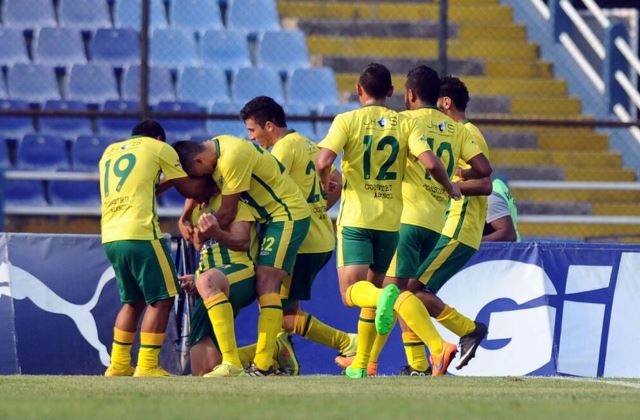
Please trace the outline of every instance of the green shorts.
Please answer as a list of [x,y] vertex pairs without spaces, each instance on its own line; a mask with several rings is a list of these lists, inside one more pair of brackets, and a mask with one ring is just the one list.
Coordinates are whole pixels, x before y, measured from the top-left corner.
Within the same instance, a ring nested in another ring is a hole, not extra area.
[[444,235],[441,235],[435,247],[420,266],[416,277],[421,283],[425,285],[425,290],[436,294],[445,283],[452,277],[466,264],[476,251],[476,249],[463,244],[457,240]]
[[423,227],[407,224],[401,224],[399,234],[399,239],[396,251],[391,262],[386,276],[404,279],[416,278],[417,273],[420,263],[424,261],[436,245],[440,237],[440,233]]
[[331,259],[332,251],[321,253],[312,253],[298,254],[296,258],[293,273],[285,278],[283,281],[280,294],[282,301],[283,308],[286,309],[299,300],[310,300],[313,283],[318,273],[328,262]]
[[272,267],[291,273],[293,268],[298,249],[306,237],[310,226],[310,216],[304,219],[295,221],[284,221],[268,222],[263,225],[263,229],[260,236],[260,248],[257,265]]
[[132,304],[143,299],[148,304],[173,297],[177,294],[178,288],[177,273],[173,262],[170,257],[170,252],[165,239],[158,239],[154,240],[124,240],[105,243],[104,248],[107,257],[114,269],[118,287],[120,299],[123,304]]
[[337,266],[340,267],[352,265],[369,265],[372,271],[379,274],[385,274],[387,271],[392,258],[395,252],[399,237],[397,232],[391,232],[353,227],[339,226],[337,233]]

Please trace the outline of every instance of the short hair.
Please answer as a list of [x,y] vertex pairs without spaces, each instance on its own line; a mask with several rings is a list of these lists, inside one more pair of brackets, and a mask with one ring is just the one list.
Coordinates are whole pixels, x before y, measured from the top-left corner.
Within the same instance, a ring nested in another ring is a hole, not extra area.
[[413,90],[420,100],[431,105],[435,105],[439,96],[440,90],[440,78],[435,70],[425,65],[421,65],[409,71],[407,75],[406,88]]
[[451,98],[456,108],[460,111],[465,111],[469,101],[469,93],[466,86],[459,78],[451,76],[446,76],[441,79],[440,90],[440,97],[444,97],[446,96]]
[[387,67],[378,63],[369,63],[361,73],[359,77],[358,83],[368,95],[376,99],[385,99],[392,86],[391,74]]
[[193,162],[196,156],[206,150],[205,146],[203,142],[193,141],[179,141],[175,143],[174,142],[173,147],[176,151],[179,157],[180,162],[185,171],[189,172],[193,165]]
[[285,113],[281,105],[279,104],[272,98],[267,96],[259,96],[252,99],[244,105],[240,112],[240,115],[243,121],[251,118],[255,120],[261,127],[265,126],[266,122],[270,121],[278,127],[287,127]]
[[134,136],[144,136],[153,138],[158,139],[164,141],[166,140],[166,135],[164,130],[162,126],[157,121],[150,119],[145,119],[137,124],[132,130],[131,135]]

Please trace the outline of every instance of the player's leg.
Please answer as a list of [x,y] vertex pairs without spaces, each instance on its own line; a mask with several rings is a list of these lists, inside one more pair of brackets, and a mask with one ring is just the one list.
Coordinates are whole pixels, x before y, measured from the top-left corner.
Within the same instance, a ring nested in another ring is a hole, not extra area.
[[217,346],[215,336],[205,307],[201,297],[197,296],[194,301],[194,305],[190,315],[191,327],[189,338],[190,358],[191,370],[193,376],[202,376],[210,371],[222,362],[222,356]]

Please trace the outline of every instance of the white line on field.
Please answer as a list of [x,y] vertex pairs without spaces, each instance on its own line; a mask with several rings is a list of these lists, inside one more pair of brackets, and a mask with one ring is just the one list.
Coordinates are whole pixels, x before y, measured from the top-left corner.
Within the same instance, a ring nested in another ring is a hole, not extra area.
[[574,382],[578,382],[593,383],[632,388],[636,389],[640,389],[640,383],[629,382],[616,380],[610,380],[590,378],[574,377],[553,376],[551,377],[534,377],[537,378],[556,380],[561,380]]

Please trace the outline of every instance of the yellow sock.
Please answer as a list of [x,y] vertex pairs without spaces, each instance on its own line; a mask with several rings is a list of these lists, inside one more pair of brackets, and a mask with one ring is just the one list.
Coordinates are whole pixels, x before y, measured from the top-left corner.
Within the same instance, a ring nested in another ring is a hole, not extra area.
[[348,334],[345,332],[334,328],[324,323],[307,313],[300,311],[295,316],[293,333],[304,337],[312,341],[334,349],[340,352],[349,347],[350,341]]
[[476,327],[476,325],[474,321],[461,314],[454,308],[445,305],[444,309],[436,319],[439,323],[460,337],[464,336],[474,331]]
[[407,332],[403,332],[402,336],[405,352],[409,366],[416,370],[422,371],[426,370],[428,366],[426,352],[424,344],[414,332],[411,331]]
[[131,365],[131,350],[132,344],[135,338],[135,332],[130,332],[118,329],[119,328],[114,327],[113,342],[111,356],[111,365],[120,365],[125,367]]
[[[369,358],[369,362],[377,363],[380,354],[384,347],[386,343],[390,333],[383,335],[377,334],[371,350]],[[394,317],[393,326],[390,331],[392,331],[395,326],[397,320],[397,316],[394,312]]]
[[255,356],[256,348],[256,343],[238,348],[239,359],[243,368],[250,364],[253,360]]
[[400,295],[397,300],[394,308],[398,314],[410,329],[428,346],[431,353],[437,355],[441,354],[443,349],[443,341],[433,324],[427,310],[419,299],[412,293],[408,291],[404,291]]
[[351,366],[354,368],[367,368],[371,349],[377,335],[375,327],[375,309],[371,308],[361,308],[360,317],[358,323],[358,346],[356,356],[353,361]]
[[373,308],[377,307],[377,302],[382,289],[378,288],[369,281],[363,280],[355,283],[348,288],[346,292],[346,299],[349,306],[357,306],[363,308]]
[[210,297],[203,302],[207,309],[208,315],[217,340],[219,349],[222,355],[222,361],[233,365],[240,368],[242,367],[238,353],[235,334],[233,310],[227,296],[221,292]]
[[270,293],[259,297],[260,311],[258,322],[258,336],[256,346],[256,353],[254,358],[254,362],[257,367],[262,370],[268,370],[273,364],[273,354],[276,347],[276,338],[282,327],[283,315],[281,301],[280,297],[278,293]]
[[141,332],[141,336],[140,347],[138,355],[138,366],[146,369],[150,369],[158,367],[158,357],[165,337],[165,333],[157,333]]

